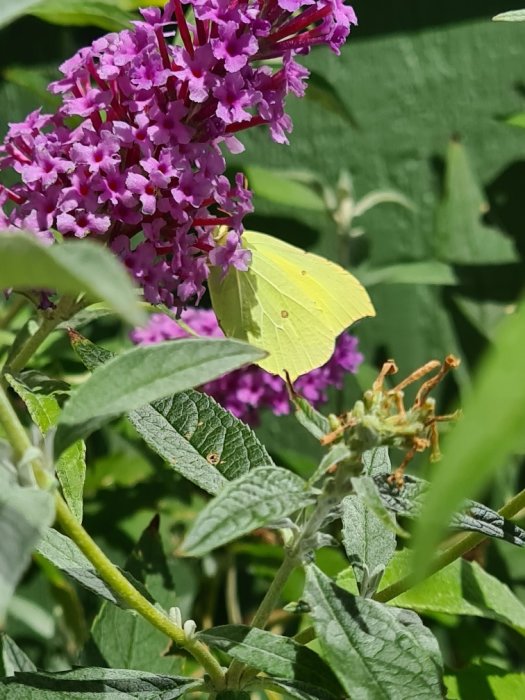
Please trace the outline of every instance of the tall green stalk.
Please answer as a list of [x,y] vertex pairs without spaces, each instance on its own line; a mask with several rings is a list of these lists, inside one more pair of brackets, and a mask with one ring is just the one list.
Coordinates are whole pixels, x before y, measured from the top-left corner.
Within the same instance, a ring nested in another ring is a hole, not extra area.
[[[194,638],[188,638],[183,629],[172,622],[169,617],[154,606],[131,584],[101,550],[71,512],[62,497],[57,493],[55,498],[56,512],[56,519],[61,528],[75,543],[93,565],[103,580],[128,607],[136,611],[153,626],[162,632],[179,646],[187,650],[201,665],[208,674],[216,689],[219,690],[224,687],[224,673],[218,662],[205,645]],[[17,460],[21,460],[31,447],[30,441],[4,391],[0,386],[0,421]],[[42,487],[48,487],[48,476],[39,459],[34,459],[32,465],[37,483]]]

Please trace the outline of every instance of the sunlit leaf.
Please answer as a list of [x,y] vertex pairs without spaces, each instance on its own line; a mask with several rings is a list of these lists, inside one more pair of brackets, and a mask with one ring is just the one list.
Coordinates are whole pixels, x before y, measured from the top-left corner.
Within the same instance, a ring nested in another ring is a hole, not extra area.
[[145,319],[138,306],[136,296],[128,274],[112,253],[101,246],[89,241],[77,241],[47,246],[42,245],[35,237],[23,234],[1,233],[0,238],[0,258],[2,262],[0,269],[0,288],[51,289],[62,293],[74,295],[84,293],[91,299],[106,301],[111,308],[133,324],[139,324]]
[[54,501],[51,493],[36,488],[22,487],[12,481],[3,469],[0,473],[0,620],[3,619],[10,599],[19,581],[29,564],[31,554],[44,532],[54,519]]
[[340,687],[333,673],[321,658],[312,650],[295,642],[291,639],[262,630],[243,625],[224,625],[207,630],[198,635],[201,640],[210,646],[223,650],[236,660],[268,674],[290,680],[295,680],[317,686],[336,695],[340,693]]
[[[7,374],[6,378],[10,385],[24,401],[33,421],[39,429],[43,436],[56,424],[60,415],[60,407],[58,398],[66,396],[69,388],[65,383],[50,379],[34,371],[28,371],[16,376]],[[55,464],[56,474],[60,483],[64,497],[70,508],[79,521],[82,521],[83,509],[83,493],[86,470],[86,449],[83,441],[77,441],[66,449],[60,456]]]
[[512,240],[501,232],[484,224],[481,217],[488,211],[488,205],[471,169],[464,146],[456,141],[451,141],[447,151],[444,195],[438,209],[434,245],[437,256],[441,261],[479,265],[483,263],[490,264],[517,261],[517,254]]
[[311,502],[312,496],[306,489],[306,483],[293,473],[275,466],[267,466],[254,469],[234,481],[228,483],[219,494],[202,511],[188,533],[183,545],[184,552],[189,555],[199,556],[242,536],[257,528],[272,524]]
[[421,284],[451,286],[457,285],[457,279],[452,267],[439,261],[421,261],[387,266],[380,268],[357,268],[356,273],[363,284],[368,287],[381,284]]
[[273,202],[284,205],[297,207],[303,210],[325,212],[326,206],[323,200],[315,190],[299,181],[293,178],[293,174],[289,175],[285,172],[250,165],[244,168],[250,188],[256,195]]
[[445,684],[447,688],[447,700],[468,700],[472,698],[489,697],[486,693],[490,693],[490,698],[497,700],[513,700],[525,696],[525,673],[509,672],[499,667],[486,662],[480,662],[471,665],[455,674],[445,676]]
[[23,671],[32,672],[37,670],[35,665],[10,637],[4,632],[0,634],[1,660],[1,664],[0,675],[5,676],[13,676],[15,672]]
[[85,383],[78,387],[66,404],[60,417],[55,442],[56,451],[59,455],[64,449],[78,439],[85,437],[105,423],[109,418],[132,411],[152,401],[205,383],[243,365],[264,357],[265,353],[244,343],[226,339],[198,339],[168,341],[161,344],[135,347],[97,367]]
[[[456,561],[389,601],[389,604],[413,610],[420,614],[441,614],[481,617],[498,621],[513,628],[522,635],[525,635],[525,607],[509,588],[474,562],[461,559]],[[380,584],[379,591],[387,588],[395,582],[410,575],[412,564],[409,551],[403,550],[396,553],[387,567]],[[356,581],[351,568],[339,573],[337,581],[346,590],[353,593],[357,591]]]
[[439,648],[435,639],[415,615],[383,605],[372,600],[351,595],[337,586],[314,565],[308,565],[305,598],[310,607],[314,624],[324,655],[350,697],[356,700],[364,700],[375,697],[396,700],[402,699],[433,700],[442,696],[441,687],[442,671]]
[[525,10],[515,10],[501,13],[493,17],[493,21],[521,22],[525,20]]
[[109,31],[118,31],[126,28],[130,28],[132,15],[119,7],[119,3],[108,2],[107,0],[68,0],[66,5],[58,0],[41,0],[37,4],[29,8],[29,13],[49,23],[68,26],[93,26]]

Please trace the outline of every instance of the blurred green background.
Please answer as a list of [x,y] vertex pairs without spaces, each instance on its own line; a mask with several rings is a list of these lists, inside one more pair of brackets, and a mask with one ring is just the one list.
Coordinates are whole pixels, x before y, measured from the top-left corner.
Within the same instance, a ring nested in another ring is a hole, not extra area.
[[[243,135],[246,152],[231,159],[232,168],[244,167],[254,186],[256,211],[247,224],[339,261],[366,283],[377,309],[377,318],[363,321],[354,329],[367,362],[357,379],[349,378],[342,398],[332,398],[332,409],[349,407],[383,361],[393,356],[404,375],[432,358],[453,353],[462,359],[462,368],[441,389],[442,410],[455,406],[470,385],[472,374],[499,321],[512,309],[523,287],[525,244],[523,209],[525,178],[525,131],[509,124],[508,117],[525,111],[525,25],[490,22],[497,13],[521,7],[521,2],[494,0],[428,2],[424,0],[354,0],[360,23],[339,58],[321,49],[303,61],[315,73],[310,99],[288,101],[294,125],[289,148],[273,144],[263,129]],[[0,2],[0,132],[36,107],[52,108],[53,100],[44,90],[60,62],[103,31],[124,27],[136,4],[132,2]],[[88,478],[87,527],[103,539],[107,548],[120,561],[158,506],[168,510],[173,487],[173,474],[151,476],[155,460],[136,445],[124,427],[91,445],[94,466]],[[449,617],[435,627],[448,662],[457,668],[477,656],[509,669],[525,663],[525,641],[515,631],[491,621]],[[328,187],[335,188],[343,171],[350,173],[356,201],[373,191],[395,191],[409,200],[411,207],[388,203],[375,207],[355,222],[365,233],[342,241],[316,190],[302,185],[292,203],[283,196],[280,179],[292,171],[311,172]],[[315,463],[317,448],[291,419],[265,416],[259,433],[277,459],[299,471]],[[520,550],[494,544],[478,557],[525,601],[525,560]],[[516,460],[498,474],[488,502],[496,507],[522,484]],[[181,486],[177,513],[181,522],[193,517],[200,498]],[[263,577],[274,562],[270,552],[268,566],[263,559],[255,573]],[[93,332],[104,342],[115,329],[103,326]],[[25,596],[34,599],[35,580],[27,581]],[[39,633],[22,627],[38,646]],[[39,593],[39,605],[51,609]],[[99,494],[89,507],[89,494]]]

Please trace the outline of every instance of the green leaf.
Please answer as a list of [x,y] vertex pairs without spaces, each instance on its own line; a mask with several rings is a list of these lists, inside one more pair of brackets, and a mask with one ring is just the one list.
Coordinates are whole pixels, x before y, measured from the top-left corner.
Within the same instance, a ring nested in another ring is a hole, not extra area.
[[356,121],[350,110],[340,96],[338,92],[331,83],[327,80],[317,71],[310,71],[308,83],[308,87],[305,94],[306,99],[317,103],[326,110],[338,115],[348,123],[351,127],[357,127]]
[[31,554],[46,528],[51,524],[54,518],[54,500],[51,493],[36,488],[22,487],[10,480],[4,471],[0,471],[0,620],[3,619],[10,599],[18,582],[29,564]]
[[[88,650],[88,656],[94,646],[94,659],[102,657],[110,667],[144,670],[160,673],[180,673],[183,661],[179,655],[167,655],[168,641],[163,633],[152,627],[150,623],[133,611],[123,609],[105,602],[93,624]],[[197,589],[197,581],[190,562],[166,556],[158,528],[159,522],[156,516],[142,535],[140,540],[126,564],[126,568],[151,594],[156,602],[166,609],[177,605],[181,610],[183,619],[187,619],[191,613],[191,608]]]
[[[420,614],[445,614],[481,617],[499,621],[511,627],[523,635],[525,634],[525,607],[506,585],[480,567],[477,563],[461,559],[454,562],[390,601],[389,604],[412,610]],[[387,568],[381,581],[380,590],[384,589],[400,579],[410,575],[411,571],[411,558],[408,550],[397,551]],[[351,568],[339,573],[337,581],[346,590],[352,593],[356,591],[356,585]]]
[[15,338],[15,334],[10,331],[5,331],[7,330],[0,329],[0,348],[8,346],[11,346]]
[[439,261],[418,262],[404,263],[377,268],[362,267],[355,270],[355,274],[366,287],[382,284],[421,284],[451,286],[457,285],[457,278],[451,266]]
[[352,700],[367,700],[371,698],[433,700],[442,696],[441,667],[437,642],[413,614],[383,605],[375,601],[353,596],[338,587],[314,565],[308,565],[306,577],[305,599],[310,606],[316,632],[325,656]]
[[363,452],[363,474],[376,478],[386,474],[390,474],[391,470],[391,463],[389,455],[389,451],[387,447],[377,447]]
[[30,635],[48,641],[55,637],[57,630],[56,620],[53,616],[52,612],[44,607],[48,601],[43,604],[34,600],[14,594],[10,602],[8,609],[8,621],[15,621],[22,624],[24,629],[30,630]]
[[293,173],[288,174],[284,171],[267,169],[257,166],[246,166],[245,171],[250,188],[256,195],[275,203],[297,207],[303,210],[325,212],[326,208],[324,201],[314,190],[301,182],[294,179]]
[[339,442],[331,446],[321,460],[318,466],[312,475],[308,480],[309,485],[313,485],[326,474],[327,470],[334,467],[341,462],[350,458],[352,454],[349,448],[343,443]]
[[407,537],[408,533],[398,524],[394,514],[389,511],[383,503],[376,484],[371,476],[362,476],[352,478],[352,485],[356,495],[387,529],[402,537]]
[[523,442],[523,426],[525,422],[525,355],[522,350],[525,345],[525,303],[522,303],[514,314],[501,323],[498,329],[496,340],[481,364],[472,390],[465,402],[463,418],[448,436],[443,446],[443,457],[425,501],[421,516],[418,520],[414,534],[415,555],[417,560],[416,571],[421,572],[427,565],[450,518],[465,498],[474,497],[487,483],[491,476]]
[[[122,604],[100,577],[97,571],[91,563],[72,540],[50,527],[44,534],[36,550],[46,559],[81,585],[97,595],[117,605]],[[131,579],[132,583],[136,583],[127,572],[122,572],[126,577]]]
[[514,126],[521,128],[525,128],[525,112],[521,112],[512,115],[505,119],[505,123],[509,125]]
[[[146,443],[176,470],[188,479],[210,493],[216,494],[227,482],[258,466],[272,464],[271,458],[252,430],[204,393],[189,390],[137,409],[127,416]],[[71,337],[73,347],[85,365],[92,370],[112,358],[113,354],[103,348],[95,345],[75,332]]]
[[305,490],[306,483],[293,473],[275,466],[260,466],[228,484],[202,511],[188,533],[183,545],[183,549],[187,555],[199,556],[242,536],[258,528],[271,524],[293,513],[311,502],[313,496]]
[[32,420],[37,426],[41,434],[45,436],[49,429],[56,425],[61,409],[56,396],[57,392],[66,396],[69,388],[65,383],[58,383],[43,377],[36,372],[30,371],[16,376],[6,373],[5,377],[9,384],[23,401],[27,408]]
[[13,676],[15,672],[21,671],[32,672],[37,670],[36,667],[30,659],[6,633],[0,633],[1,657],[1,667],[0,672],[2,676]]
[[96,0],[70,0],[65,4],[59,0],[42,0],[39,4],[30,8],[29,13],[49,23],[68,26],[94,26],[111,32],[130,28],[130,21],[134,16],[117,6],[118,4]]
[[3,27],[16,19],[22,15],[39,2],[39,0],[17,0],[17,2],[13,2],[13,0],[0,0],[0,27]]
[[0,680],[0,700],[63,700],[67,698],[78,697],[84,700],[101,700],[103,695],[120,700],[126,698],[133,698],[139,700],[174,700],[201,683],[199,679],[162,675],[158,675],[144,671],[134,671],[92,667],[57,673],[17,673],[14,677]]
[[284,679],[295,680],[319,687],[336,696],[341,694],[340,686],[332,671],[314,651],[288,638],[259,629],[243,625],[224,625],[199,633],[198,638],[208,645],[226,652],[233,658],[253,668]]
[[264,357],[265,353],[242,342],[224,339],[198,339],[167,341],[161,344],[136,347],[110,360],[105,364],[95,369],[91,377],[74,392],[61,414],[54,446],[58,454],[73,442],[89,434],[113,417],[140,407],[153,400],[200,385],[254,360]]
[[525,10],[513,10],[515,11],[510,11],[499,14],[493,17],[493,21],[521,22],[525,20]]
[[77,330],[99,319],[107,317],[112,314],[111,309],[105,304],[101,302],[98,303],[89,305],[89,306],[79,311],[66,321],[60,324],[57,328],[61,330],[67,330],[68,332]]
[[[454,513],[449,524],[451,528],[481,533],[492,538],[501,539],[521,547],[525,546],[525,531],[493,510],[482,504],[469,500],[462,504],[462,511]],[[379,476],[374,479],[384,505],[391,511],[404,517],[413,518],[420,517],[424,496],[428,491],[429,483],[410,475],[405,475],[403,488],[399,489],[395,483],[390,483],[383,477]]]
[[69,335],[70,341],[73,349],[88,370],[93,371],[98,367],[106,363],[118,355],[101,346],[95,344],[74,330],[70,330]]
[[373,594],[379,582],[379,578],[396,550],[396,537],[393,531],[385,526],[381,520],[371,511],[359,497],[354,495],[344,498],[341,505],[342,511],[342,529],[343,543],[349,560],[355,573],[361,595],[367,597]]
[[56,473],[59,482],[65,499],[69,507],[79,522],[82,522],[83,514],[83,500],[84,486],[86,474],[86,447],[84,441],[80,440],[75,442],[62,452],[55,465]]
[[509,304],[502,302],[482,301],[470,299],[455,293],[452,301],[467,321],[470,324],[482,335],[492,341],[494,340],[495,332],[500,323],[509,313]]
[[262,678],[253,683],[254,690],[260,687],[265,689],[272,690],[287,697],[295,698],[297,700],[334,700],[334,695],[328,691],[321,688],[317,685],[310,684],[295,680],[272,678]]
[[87,241],[77,241],[45,246],[37,241],[35,237],[23,234],[2,233],[0,237],[0,258],[2,262],[0,269],[0,288],[52,289],[62,293],[74,295],[84,293],[93,300],[104,301],[116,312],[131,323],[136,325],[144,322],[144,317],[138,306],[135,293],[128,274],[112,253],[98,244]]
[[319,439],[330,432],[330,424],[327,418],[319,412],[305,399],[298,395],[293,396],[293,402],[295,409],[295,416],[301,425],[316,438]]
[[447,700],[469,700],[473,698],[489,698],[497,700],[514,700],[525,696],[525,673],[509,672],[501,668],[482,661],[466,668],[453,675],[445,676],[445,684],[447,688]]
[[39,104],[45,105],[45,111],[55,111],[60,104],[61,100],[60,96],[53,94],[48,91],[48,84],[57,78],[57,72],[56,67],[39,66],[31,65],[31,67],[15,66],[9,66],[3,69],[2,76],[5,80],[28,91],[37,99]]
[[272,464],[272,460],[252,430],[216,403],[214,399],[199,391],[186,391],[143,407],[128,414],[129,420],[150,448],[161,456],[177,472],[211,494],[216,494],[230,481],[234,480],[255,467]]
[[[56,396],[66,395],[69,388],[65,383],[50,379],[35,371],[28,371],[16,376],[5,374],[6,378],[10,385],[23,400],[33,421],[39,429],[43,436],[57,423],[60,413],[60,406]],[[83,493],[86,471],[86,449],[83,441],[77,441],[64,451],[55,464],[56,474],[61,486],[65,499],[76,518],[81,522],[83,514]]]
[[445,193],[438,209],[434,241],[437,257],[442,261],[477,265],[510,262],[517,260],[517,256],[513,241],[502,233],[483,224],[482,217],[488,208],[482,192],[471,170],[464,147],[458,141],[450,141],[446,158]]

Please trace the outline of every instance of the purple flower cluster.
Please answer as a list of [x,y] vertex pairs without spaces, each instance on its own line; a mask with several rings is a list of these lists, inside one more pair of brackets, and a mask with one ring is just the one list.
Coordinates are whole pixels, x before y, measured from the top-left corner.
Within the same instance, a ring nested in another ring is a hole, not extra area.
[[[259,413],[261,409],[268,408],[278,415],[290,413],[290,405],[286,385],[282,379],[267,372],[255,365],[250,366],[231,372],[218,379],[203,385],[202,390],[217,400],[221,405],[243,421],[251,425],[257,425],[259,421]],[[357,350],[357,338],[344,332],[337,339],[333,355],[325,365],[298,378],[294,384],[296,391],[315,406],[327,402],[327,387],[341,388],[345,373],[355,373],[364,358]],[[153,314],[145,328],[136,328],[132,333],[132,340],[138,344],[150,344],[189,336],[178,323],[164,314]],[[209,337],[224,337],[213,310],[189,308],[182,312],[182,320],[199,335]]]
[[[170,0],[163,11],[153,8],[142,11],[143,21],[134,22],[133,29],[105,35],[61,65],[62,79],[50,85],[51,92],[62,96],[60,107],[51,116],[35,111],[21,123],[11,124],[2,149],[0,167],[14,169],[20,181],[11,188],[0,187],[0,228],[29,230],[46,242],[53,242],[56,230],[63,238],[97,236],[116,252],[143,288],[147,301],[179,307],[201,298],[210,266],[247,268],[251,256],[241,247],[242,219],[252,209],[251,194],[239,173],[232,184],[224,175],[226,167],[221,145],[236,153],[243,149],[235,134],[255,125],[268,124],[273,140],[284,143],[292,122],[283,107],[287,93],[303,96],[308,72],[294,60],[294,55],[307,53],[312,45],[327,44],[337,53],[356,20],[353,10],[341,0],[186,0],[186,13],[180,0]],[[177,30],[181,42],[175,45],[166,38]],[[218,226],[227,227],[228,236],[213,236]],[[268,59],[280,59],[277,67],[268,66]]]

